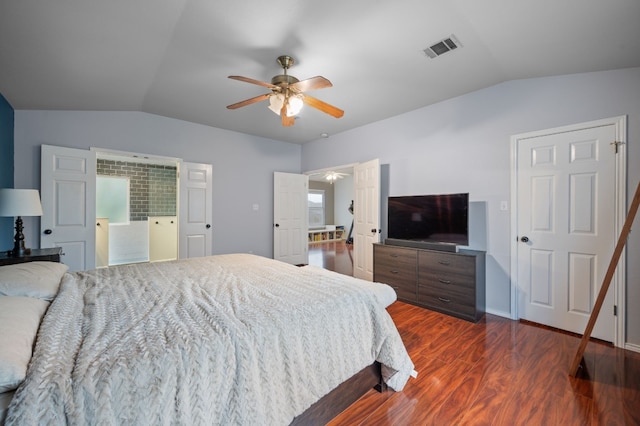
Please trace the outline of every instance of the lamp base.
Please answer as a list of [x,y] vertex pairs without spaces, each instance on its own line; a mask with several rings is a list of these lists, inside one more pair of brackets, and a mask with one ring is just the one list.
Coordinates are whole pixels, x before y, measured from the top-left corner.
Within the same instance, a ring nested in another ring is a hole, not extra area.
[[16,233],[14,239],[14,248],[9,252],[10,256],[15,257],[21,257],[31,254],[31,248],[25,248],[24,242],[23,227],[23,221],[19,215],[16,220],[16,227],[15,225]]

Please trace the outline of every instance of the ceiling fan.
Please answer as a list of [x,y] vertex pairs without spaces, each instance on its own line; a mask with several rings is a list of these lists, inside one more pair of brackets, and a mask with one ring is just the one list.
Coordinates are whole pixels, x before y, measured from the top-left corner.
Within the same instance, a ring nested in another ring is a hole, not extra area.
[[348,173],[344,173],[332,171],[329,171],[324,174],[323,178],[329,182],[331,184],[337,180],[349,175]]
[[270,83],[265,82],[241,76],[229,76],[229,78],[254,84],[271,89],[271,93],[264,94],[227,106],[228,109],[235,109],[269,99],[269,108],[281,116],[282,126],[293,126],[295,120],[294,116],[298,113],[304,104],[311,106],[336,118],[344,116],[344,111],[309,95],[304,92],[333,86],[331,82],[322,76],[318,76],[303,80],[299,80],[295,77],[287,74],[287,70],[294,64],[294,59],[286,55],[277,57],[277,62],[284,69],[284,74],[274,76]]

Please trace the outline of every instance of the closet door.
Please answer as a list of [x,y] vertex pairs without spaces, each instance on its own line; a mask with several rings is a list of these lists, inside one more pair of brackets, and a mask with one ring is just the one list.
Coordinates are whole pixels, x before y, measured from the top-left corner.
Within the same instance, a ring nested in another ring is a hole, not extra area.
[[47,145],[41,145],[41,194],[43,213],[41,220],[41,248],[62,247],[62,262],[69,266],[70,271],[95,269],[96,185],[96,161],[95,152]]
[[296,265],[308,263],[308,176],[299,174],[275,172],[274,177],[274,253],[274,259]]
[[186,258],[207,256],[212,254],[212,165],[206,164],[179,162],[179,179],[180,183],[179,194],[179,258]]
[[150,216],[148,219],[149,245],[149,262],[161,261],[174,260],[177,258],[178,234],[177,218],[174,216]]

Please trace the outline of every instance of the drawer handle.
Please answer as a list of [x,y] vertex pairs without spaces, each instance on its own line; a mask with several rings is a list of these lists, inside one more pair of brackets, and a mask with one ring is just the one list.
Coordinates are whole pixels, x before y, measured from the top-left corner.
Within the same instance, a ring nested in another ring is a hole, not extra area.
[[439,300],[442,302],[446,303],[450,303],[451,301],[452,300],[441,297],[438,297],[438,301]]
[[390,272],[393,274],[397,274],[400,272],[397,270],[391,270]]
[[440,261],[437,263],[448,266],[449,264],[450,266],[450,262],[446,261]]
[[450,280],[440,279],[439,278],[439,282],[446,284],[451,284],[451,281]]
[[391,257],[397,258],[399,256],[396,254],[390,254],[390,258]]

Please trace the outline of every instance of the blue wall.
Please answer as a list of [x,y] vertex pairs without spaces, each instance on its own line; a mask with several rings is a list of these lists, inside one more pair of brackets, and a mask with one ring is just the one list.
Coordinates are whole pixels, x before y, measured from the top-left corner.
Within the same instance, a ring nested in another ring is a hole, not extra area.
[[[14,110],[4,97],[0,93],[0,188],[14,188]],[[13,234],[13,218],[0,217],[0,250],[8,250],[12,248]]]

